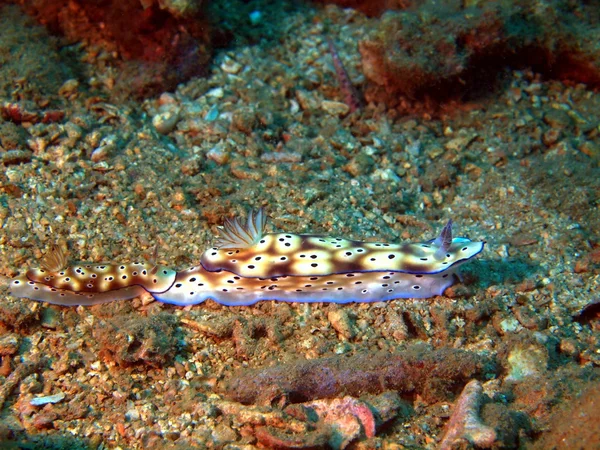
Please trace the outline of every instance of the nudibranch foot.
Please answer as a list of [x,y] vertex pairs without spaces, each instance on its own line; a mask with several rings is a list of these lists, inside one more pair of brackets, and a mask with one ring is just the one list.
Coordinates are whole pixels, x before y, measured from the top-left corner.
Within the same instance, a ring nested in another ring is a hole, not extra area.
[[403,298],[427,298],[442,294],[444,290],[455,282],[455,270],[426,276],[419,274],[408,274],[400,272],[355,272],[317,276],[283,276],[267,278],[245,278],[228,271],[210,272],[199,266],[179,273],[172,288],[165,292],[153,295],[159,301],[181,306],[198,304],[210,299],[222,304],[232,306],[250,305],[263,300],[273,300],[291,302],[329,302],[340,303],[384,301]]

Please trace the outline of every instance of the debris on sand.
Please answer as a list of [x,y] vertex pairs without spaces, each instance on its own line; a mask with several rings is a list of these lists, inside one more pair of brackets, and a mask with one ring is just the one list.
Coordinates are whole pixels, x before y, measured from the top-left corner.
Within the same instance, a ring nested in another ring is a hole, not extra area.
[[494,429],[482,423],[479,417],[479,410],[481,403],[483,389],[479,381],[475,380],[471,380],[465,387],[457,400],[451,417],[448,423],[443,437],[438,450],[450,450],[454,448],[462,442],[466,441],[479,447],[488,448],[492,446],[496,439],[496,433]]
[[253,432],[258,442],[269,448],[292,449],[305,449],[326,446],[333,449],[343,449],[357,439],[374,437],[381,426],[398,416],[401,411],[402,402],[397,393],[386,392],[377,396],[366,399],[359,399],[349,396],[341,398],[325,399],[290,405],[283,409],[267,407],[245,406],[235,402],[219,401],[216,405],[222,414],[230,416],[234,424],[238,422],[248,427],[253,427]]
[[288,401],[294,403],[338,396],[342,394],[358,396],[368,393],[375,394],[394,389],[400,393],[419,393],[427,402],[433,402],[446,397],[447,391],[475,377],[481,377],[495,370],[490,358],[476,353],[448,348],[432,349],[418,345],[399,353],[363,353],[348,357],[344,355],[300,361],[268,368],[244,369],[235,374],[223,388],[228,397],[245,404],[258,403],[268,404],[282,397]]

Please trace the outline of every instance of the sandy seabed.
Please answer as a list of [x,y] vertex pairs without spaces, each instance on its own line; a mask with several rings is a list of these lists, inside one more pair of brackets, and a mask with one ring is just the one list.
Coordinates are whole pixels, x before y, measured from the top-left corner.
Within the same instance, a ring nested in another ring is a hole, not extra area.
[[436,298],[347,305],[263,302],[250,307],[225,307],[212,302],[180,309],[144,298],[90,307],[59,307],[11,297],[6,286],[0,296],[0,445],[4,448],[354,448],[473,448],[597,448],[600,444],[597,409],[599,365],[600,177],[600,95],[583,85],[565,85],[525,69],[506,73],[506,81],[484,98],[437,118],[391,113],[382,105],[370,103],[350,114],[340,92],[323,28],[327,20],[330,34],[345,33],[337,49],[357,87],[364,81],[356,46],[367,18],[353,11],[330,7],[301,10],[282,19],[279,40],[216,51],[208,77],[192,79],[175,90],[141,101],[113,101],[107,93],[114,70],[92,61],[88,87],[74,81],[62,66],[57,47],[38,38],[46,33],[13,7],[3,7],[4,41],[22,51],[19,62],[0,66],[1,85],[7,87],[0,122],[0,274],[7,285],[11,277],[35,265],[52,244],[66,245],[72,261],[124,262],[151,257],[157,245],[160,263],[179,269],[195,265],[224,220],[264,206],[270,217],[270,229],[386,242],[423,241],[432,238],[451,217],[459,234],[487,242],[485,251],[463,269],[464,280]]

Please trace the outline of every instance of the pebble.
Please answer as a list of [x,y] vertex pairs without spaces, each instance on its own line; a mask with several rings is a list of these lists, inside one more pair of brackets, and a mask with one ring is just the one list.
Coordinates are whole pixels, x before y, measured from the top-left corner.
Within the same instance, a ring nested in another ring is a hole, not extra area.
[[509,373],[505,380],[519,382],[526,378],[537,374],[546,369],[548,361],[548,357],[547,352],[543,348],[531,345],[527,348],[514,348],[509,354],[507,359],[509,364]]
[[58,327],[60,320],[61,315],[59,311],[51,308],[46,308],[42,311],[41,324],[44,328],[55,329]]
[[563,110],[559,109],[552,109],[544,115],[543,120],[546,124],[555,129],[562,129],[570,126],[573,121],[567,112]]
[[206,153],[207,158],[215,162],[220,165],[223,165],[227,163],[229,159],[229,153],[223,150],[221,146],[215,146],[210,150]]
[[458,152],[467,148],[478,136],[475,132],[474,134],[464,135],[454,138],[447,142],[444,146],[447,150],[452,150]]
[[92,161],[92,162],[97,163],[106,160],[110,155],[113,150],[114,150],[115,146],[111,144],[107,144],[109,145],[104,145],[99,147],[92,151],[92,153],[90,157]]
[[125,412],[125,419],[129,421],[135,421],[140,419],[140,413],[137,408],[134,407]]
[[501,330],[505,333],[512,333],[516,332],[519,328],[520,324],[516,318],[507,318],[500,322],[500,324]]
[[235,74],[239,73],[242,67],[241,64],[240,64],[231,58],[226,56],[220,66],[223,71],[230,74]]
[[600,162],[600,146],[596,142],[587,140],[580,144],[579,149],[580,152],[599,162]]
[[360,152],[360,153],[351,159],[347,164],[343,166],[343,170],[355,177],[366,174],[366,173],[370,173],[376,161],[370,156],[364,152]]
[[325,111],[331,115],[335,116],[342,117],[346,115],[351,111],[348,105],[342,102],[324,100],[321,104],[321,108]]
[[216,104],[212,106],[206,114],[205,119],[207,122],[211,122],[217,119],[219,115],[219,112],[218,107]]
[[[444,149],[438,146],[434,146],[426,151],[427,156],[431,159],[436,159],[439,157],[444,153]],[[410,147],[407,147],[407,152],[408,150],[410,154]],[[418,155],[418,153],[414,156]]]
[[65,394],[61,392],[61,393],[56,394],[52,395],[33,398],[30,402],[31,405],[36,406],[40,406],[48,404],[53,404],[57,403],[61,401],[65,398]]
[[0,337],[0,356],[7,356],[15,354],[18,350],[19,345],[20,343],[20,339],[18,335],[14,333],[9,333],[11,334],[6,334]]
[[155,115],[152,120],[152,123],[158,133],[162,134],[167,134],[173,131],[179,120],[179,112],[177,108],[172,108]]
[[59,89],[58,94],[63,97],[69,98],[77,94],[79,86],[79,82],[75,79],[69,79],[63,83],[63,84]]
[[225,424],[217,424],[212,431],[212,439],[215,446],[221,446],[226,443],[234,442],[237,438],[235,431],[230,427]]
[[159,98],[158,101],[160,106],[167,105],[173,105],[177,103],[177,101],[174,95],[170,93],[162,93]]
[[211,90],[207,91],[205,95],[209,97],[217,98],[221,99],[224,95],[224,91],[222,87],[216,87],[218,88],[209,89]]
[[337,309],[339,310],[328,311],[327,317],[332,326],[337,332],[339,335],[347,340],[351,340],[355,337],[357,333],[357,329],[347,310]]
[[27,150],[9,150],[2,154],[1,158],[2,162],[6,165],[14,165],[23,163],[27,163],[31,161],[34,152]]
[[261,161],[269,163],[296,163],[302,161],[302,154],[295,152],[268,152],[261,155]]
[[552,146],[553,145],[557,143],[561,136],[561,132],[560,130],[556,128],[552,128],[544,133],[542,137],[542,142],[548,147]]

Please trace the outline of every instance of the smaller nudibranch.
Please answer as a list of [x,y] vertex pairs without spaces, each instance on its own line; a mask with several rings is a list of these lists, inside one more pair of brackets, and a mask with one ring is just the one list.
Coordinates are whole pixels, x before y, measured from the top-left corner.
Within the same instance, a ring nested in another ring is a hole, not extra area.
[[262,300],[279,300],[293,302],[369,302],[405,298],[428,298],[440,294],[453,283],[460,266],[482,251],[485,244],[461,237],[452,238],[452,221],[448,222],[436,239],[419,243],[396,244],[363,242],[317,235],[297,235],[289,233],[265,233],[266,219],[263,210],[250,214],[245,224],[236,218],[226,221],[215,246],[204,253],[198,266],[179,272],[152,263],[108,264],[81,263],[68,266],[65,255],[55,248],[46,256],[40,269],[32,269],[11,281],[11,295],[63,305],[90,305],[132,298],[147,292],[160,301],[182,306],[197,304],[209,299],[227,305],[249,305]]
[[90,305],[117,300],[133,298],[148,292],[152,294],[163,292],[172,286],[176,276],[176,271],[151,263],[136,262],[125,264],[98,264],[82,263],[67,267],[67,259],[63,250],[57,246],[53,246],[42,261],[42,267],[28,270],[25,274],[17,277],[11,281],[11,294],[18,297],[24,297],[56,304],[63,304]]

